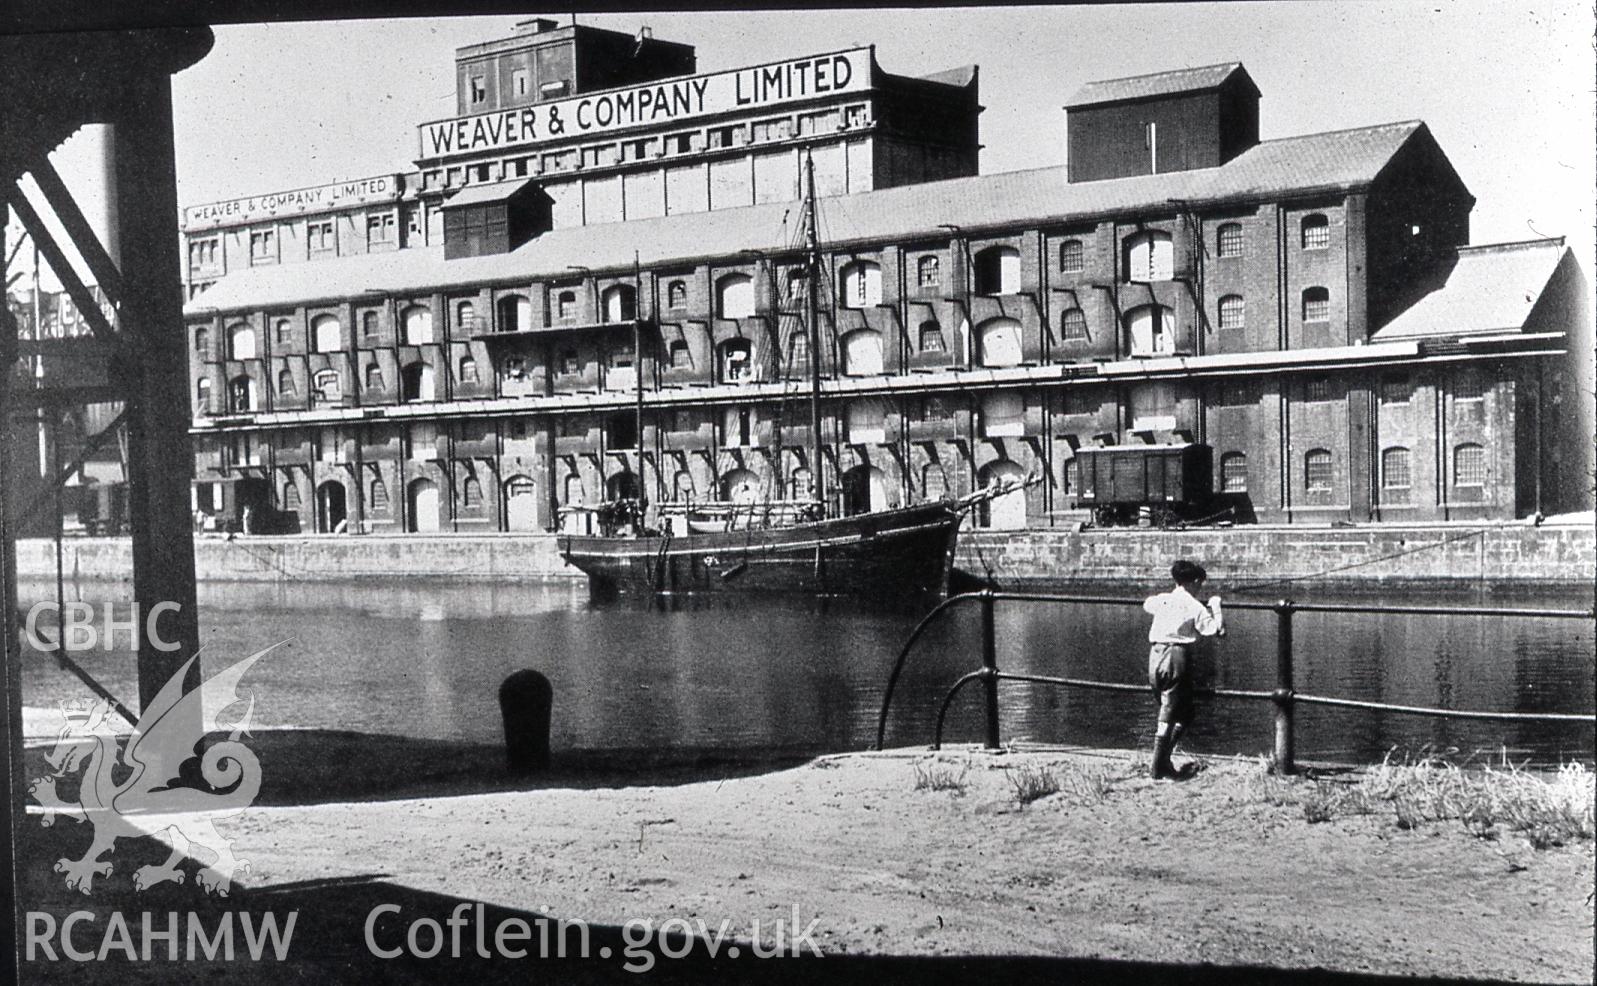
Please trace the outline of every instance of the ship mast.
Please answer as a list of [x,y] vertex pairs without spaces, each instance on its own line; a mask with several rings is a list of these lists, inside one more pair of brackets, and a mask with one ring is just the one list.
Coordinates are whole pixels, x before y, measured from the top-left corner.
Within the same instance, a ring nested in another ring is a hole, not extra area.
[[820,342],[818,324],[818,286],[820,271],[820,250],[817,231],[813,159],[807,149],[805,161],[806,254],[806,324],[809,373],[810,377],[809,456],[813,498],[821,502],[824,511],[825,498],[823,492],[823,463],[821,457],[820,371]]

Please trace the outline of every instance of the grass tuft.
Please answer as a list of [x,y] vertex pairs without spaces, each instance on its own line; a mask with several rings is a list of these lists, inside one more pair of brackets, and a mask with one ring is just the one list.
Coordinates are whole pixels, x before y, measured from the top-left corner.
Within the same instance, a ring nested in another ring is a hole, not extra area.
[[1389,805],[1399,829],[1411,830],[1430,822],[1457,821],[1469,835],[1485,840],[1497,839],[1505,832],[1520,832],[1536,850],[1594,838],[1594,808],[1597,804],[1597,779],[1582,763],[1569,763],[1552,772],[1526,770],[1505,760],[1499,765],[1465,769],[1433,757],[1399,763],[1389,755],[1381,764],[1368,770],[1353,784],[1317,780],[1309,784],[1265,776],[1254,788],[1258,798],[1274,805],[1297,804],[1309,823],[1320,823],[1351,815],[1369,814]]
[[948,791],[958,795],[964,794],[967,786],[965,778],[970,769],[970,762],[966,761],[956,769],[953,764],[934,761],[929,763],[914,765],[915,781],[914,790]]
[[1059,781],[1051,768],[1028,763],[1024,763],[1008,774],[1008,780],[1014,791],[1014,795],[1017,802],[1024,805],[1056,793],[1060,790]]

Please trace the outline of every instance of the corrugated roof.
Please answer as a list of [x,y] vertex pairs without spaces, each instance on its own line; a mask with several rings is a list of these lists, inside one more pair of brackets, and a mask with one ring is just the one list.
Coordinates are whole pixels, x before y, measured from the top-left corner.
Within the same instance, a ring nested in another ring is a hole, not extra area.
[[1245,70],[1239,61],[1221,64],[1160,72],[1124,78],[1088,82],[1075,92],[1064,105],[1069,108],[1149,98],[1187,92],[1197,92],[1217,88],[1226,82],[1234,73]]
[[1430,336],[1449,336],[1521,330],[1566,251],[1562,237],[1553,239],[1460,248],[1456,262],[1445,283],[1372,334],[1372,340],[1383,341]]
[[[1368,184],[1404,143],[1425,127],[1412,121],[1262,142],[1221,167],[1070,184],[1064,166],[954,179],[818,200],[822,244],[835,245],[946,236],[941,223],[975,230],[1027,222],[1056,222],[1111,213],[1166,209],[1171,199],[1193,203],[1238,198],[1267,198],[1287,191]],[[735,256],[740,250],[789,250],[801,222],[799,204],[789,202],[555,230],[536,237],[511,253],[444,261],[442,246],[244,269],[230,274],[186,305],[185,312],[283,307],[311,301],[356,297],[364,293],[421,293],[428,290],[569,276],[569,267],[630,271],[636,255],[645,268],[710,257]]]

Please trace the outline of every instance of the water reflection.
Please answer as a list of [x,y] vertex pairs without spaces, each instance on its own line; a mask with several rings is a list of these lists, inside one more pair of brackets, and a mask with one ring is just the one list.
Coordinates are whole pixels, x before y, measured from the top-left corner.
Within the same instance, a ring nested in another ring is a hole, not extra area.
[[[496,687],[513,670],[531,666],[548,676],[556,691],[553,741],[558,749],[813,752],[867,748],[874,740],[877,709],[892,660],[925,609],[883,613],[838,601],[693,599],[652,606],[627,600],[594,603],[579,583],[358,583],[203,584],[200,589],[202,633],[209,661],[237,658],[279,641],[289,642],[251,672],[258,722],[491,743],[501,738]],[[1409,704],[1520,711],[1590,712],[1594,687],[1592,626],[1584,621],[1299,613],[1295,625],[1297,682],[1300,692]],[[1303,708],[1297,742],[1300,757],[1377,760],[1391,747],[1551,760],[1594,756],[1591,726],[1451,721],[1392,714]],[[1146,617],[1134,605],[999,605],[997,631],[1000,665],[1007,670],[1143,684]],[[1111,746],[1143,745],[1153,717],[1150,698],[1005,682],[1001,696],[1005,738]],[[910,745],[929,743],[938,706],[954,680],[979,665],[979,611],[967,606],[927,633],[899,682],[888,742]],[[1198,652],[1199,680],[1220,687],[1269,690],[1274,684],[1275,616],[1231,609],[1229,636]],[[1255,755],[1272,741],[1268,704],[1205,702],[1188,737],[1195,750]],[[46,656],[26,653],[23,700],[34,707],[85,699],[87,693]],[[122,638],[117,649],[79,654],[81,662],[119,696],[134,697],[133,659]],[[966,689],[949,717],[949,740],[980,738],[979,690]],[[73,592],[90,602],[112,599],[126,617],[127,587],[86,584]],[[1588,599],[1548,595],[1514,605],[1581,608]],[[23,603],[53,595],[53,587],[27,585]],[[1400,601],[1459,603],[1407,594]]]

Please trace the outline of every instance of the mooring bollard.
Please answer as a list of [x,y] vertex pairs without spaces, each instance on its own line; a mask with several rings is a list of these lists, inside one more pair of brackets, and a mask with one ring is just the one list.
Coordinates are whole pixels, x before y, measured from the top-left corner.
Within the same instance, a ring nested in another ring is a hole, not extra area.
[[1285,599],[1277,601],[1275,609],[1277,616],[1277,680],[1273,700],[1275,705],[1274,722],[1274,771],[1285,776],[1295,773],[1293,722],[1294,705],[1293,634],[1293,601]]
[[546,770],[550,762],[550,731],[552,704],[552,687],[546,677],[535,670],[523,669],[510,674],[501,685],[499,691],[508,766],[513,774],[526,774]]

